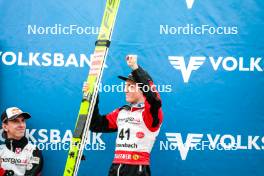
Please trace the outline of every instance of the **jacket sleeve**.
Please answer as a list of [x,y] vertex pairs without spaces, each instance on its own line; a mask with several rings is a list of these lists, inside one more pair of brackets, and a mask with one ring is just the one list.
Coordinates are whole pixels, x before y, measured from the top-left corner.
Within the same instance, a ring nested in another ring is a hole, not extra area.
[[31,164],[32,164],[32,168],[31,169],[26,171],[25,176],[40,176],[41,174],[41,173],[43,166],[44,163],[42,153],[37,147],[33,152],[33,156],[30,160]]
[[5,171],[1,166],[0,168],[0,176],[4,176],[5,175]]
[[143,114],[143,118],[146,125],[151,131],[156,131],[160,126],[162,122],[163,118],[161,107],[162,105],[160,96],[156,89],[156,88],[149,74],[139,66],[139,68],[131,72],[136,81],[139,85],[142,91],[145,98],[145,108]]
[[99,97],[98,95],[94,110],[90,125],[90,130],[93,132],[116,132],[117,130],[117,124],[116,122],[120,109],[117,109],[110,113],[106,115],[100,115],[99,110],[98,103],[99,105]]

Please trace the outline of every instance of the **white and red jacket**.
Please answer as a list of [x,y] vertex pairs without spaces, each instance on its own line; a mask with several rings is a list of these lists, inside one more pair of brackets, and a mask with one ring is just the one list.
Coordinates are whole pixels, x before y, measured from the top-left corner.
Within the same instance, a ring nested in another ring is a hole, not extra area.
[[[100,115],[98,107],[98,100],[95,107],[93,116],[91,122],[90,129],[94,132],[118,132],[116,140],[116,145],[115,154],[114,158],[113,163],[127,164],[138,165],[150,165],[150,153],[152,149],[154,143],[159,131],[163,118],[161,107],[161,102],[160,97],[156,89],[151,88],[148,92],[144,91],[143,92],[145,99],[144,103],[132,105],[127,105],[117,109],[110,113],[106,115]],[[153,84],[152,80],[148,74],[140,67],[133,71],[132,75],[136,82],[144,86],[152,86]]]
[[19,176],[40,176],[43,165],[43,158],[40,150],[34,145],[28,142],[28,140],[26,137],[22,137],[20,140],[8,139],[5,140],[5,144],[0,145],[0,155],[1,161],[0,172],[0,176],[12,175]]

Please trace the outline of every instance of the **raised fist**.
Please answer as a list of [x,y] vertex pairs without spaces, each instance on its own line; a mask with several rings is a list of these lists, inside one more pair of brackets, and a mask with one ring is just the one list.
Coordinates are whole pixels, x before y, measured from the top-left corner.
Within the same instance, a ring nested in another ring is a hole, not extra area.
[[127,55],[126,58],[127,64],[132,70],[136,70],[138,68],[137,59],[137,55]]

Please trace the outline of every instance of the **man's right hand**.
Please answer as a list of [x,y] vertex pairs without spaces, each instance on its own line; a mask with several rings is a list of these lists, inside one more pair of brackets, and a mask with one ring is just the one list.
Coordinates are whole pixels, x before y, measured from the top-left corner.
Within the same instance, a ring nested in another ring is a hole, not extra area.
[[132,70],[136,70],[138,68],[137,59],[137,55],[127,55],[126,58],[127,64]]

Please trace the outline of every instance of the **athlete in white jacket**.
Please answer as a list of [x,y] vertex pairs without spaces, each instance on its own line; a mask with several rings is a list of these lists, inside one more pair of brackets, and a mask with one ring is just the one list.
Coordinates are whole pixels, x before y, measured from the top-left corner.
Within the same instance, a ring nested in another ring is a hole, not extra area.
[[11,175],[20,176],[37,176],[41,174],[43,163],[43,159],[40,151],[33,145],[29,143],[27,138],[25,137],[26,123],[25,121],[31,117],[30,114],[23,112],[19,108],[15,107],[8,108],[2,113],[1,118],[3,131],[2,135],[5,140],[5,144],[0,145],[0,155],[1,161],[0,172],[0,176],[13,176]]

